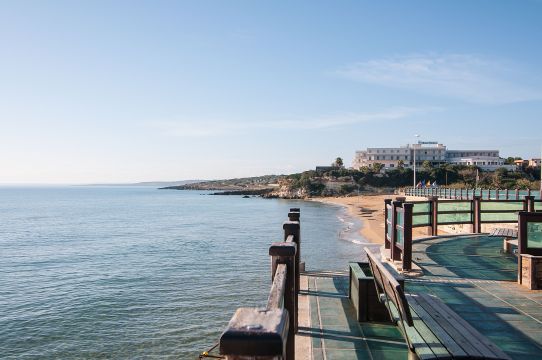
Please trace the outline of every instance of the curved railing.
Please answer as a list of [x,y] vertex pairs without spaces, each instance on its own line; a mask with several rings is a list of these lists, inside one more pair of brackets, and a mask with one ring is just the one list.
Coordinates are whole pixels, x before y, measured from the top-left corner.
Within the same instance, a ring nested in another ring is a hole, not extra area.
[[442,199],[452,199],[465,200],[472,199],[477,196],[487,200],[493,199],[494,200],[520,200],[527,196],[533,196],[535,199],[540,200],[540,191],[532,190],[529,189],[525,190],[515,189],[511,190],[507,189],[461,189],[441,187],[428,187],[420,188],[408,187],[403,190],[406,196],[437,196]]
[[481,233],[482,224],[518,223],[518,212],[525,212],[535,213],[540,200],[535,200],[533,196],[523,196],[521,200],[485,199],[475,195],[472,199],[454,200],[442,200],[435,196],[430,196],[425,200],[406,202],[406,197],[397,197],[395,202],[391,199],[385,199],[385,247],[390,250],[390,256],[393,260],[401,261],[403,270],[410,270],[412,257],[412,229],[418,227],[429,227],[433,236],[438,235],[438,225],[472,224],[472,233]]

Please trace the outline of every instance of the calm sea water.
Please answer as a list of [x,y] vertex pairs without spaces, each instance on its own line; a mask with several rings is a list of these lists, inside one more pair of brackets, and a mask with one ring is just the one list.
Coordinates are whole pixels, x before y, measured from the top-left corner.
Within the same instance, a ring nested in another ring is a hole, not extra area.
[[247,199],[236,196],[210,196],[191,191],[164,191],[143,187],[98,187],[0,188],[0,359],[56,358],[163,358],[192,359],[215,343],[236,308],[240,306],[261,306],[265,303],[270,284],[268,248],[272,241],[282,241],[282,224],[290,207],[302,207],[302,255],[309,269],[346,269],[348,261],[361,257],[361,240],[356,234],[359,224],[348,218],[342,208],[311,202],[253,198]]

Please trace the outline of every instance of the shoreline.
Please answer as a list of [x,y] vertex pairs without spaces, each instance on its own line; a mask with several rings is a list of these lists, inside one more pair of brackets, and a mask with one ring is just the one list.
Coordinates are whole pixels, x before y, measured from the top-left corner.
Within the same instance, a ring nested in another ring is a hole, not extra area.
[[363,195],[347,197],[321,197],[308,199],[308,201],[314,201],[328,204],[339,205],[345,207],[350,215],[361,222],[361,227],[358,233],[366,240],[372,244],[384,244],[384,199],[395,196],[389,194],[383,195],[378,195]]

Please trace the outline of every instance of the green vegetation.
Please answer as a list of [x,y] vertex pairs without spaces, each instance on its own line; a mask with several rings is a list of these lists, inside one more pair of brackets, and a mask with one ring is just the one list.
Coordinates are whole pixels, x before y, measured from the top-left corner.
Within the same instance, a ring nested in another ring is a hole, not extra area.
[[[302,173],[289,175],[286,179],[291,189],[297,190],[301,189],[311,196],[341,195],[354,194],[360,191],[369,191],[378,188],[395,188],[412,186],[413,176],[413,169],[403,167],[404,163],[398,164],[398,168],[383,170],[383,164],[376,163],[369,167],[363,167],[359,170],[339,168],[324,172],[307,171]],[[511,171],[501,168],[493,172],[484,172],[473,166],[468,166],[445,164],[438,166],[433,166],[428,162],[424,162],[417,172],[417,179],[425,181],[436,182],[441,186],[447,186],[453,188],[474,188],[478,182],[478,188],[497,189],[539,189],[538,179],[540,175],[539,170],[523,171]],[[325,185],[334,182],[339,184],[332,189]]]
[[[384,164],[376,163],[369,167],[363,167],[357,170],[344,168],[342,159],[338,157],[333,163],[333,167],[325,172],[312,170],[289,175],[272,175],[257,177],[210,181],[171,187],[172,189],[246,191],[251,193],[256,190],[270,197],[301,198],[313,196],[323,196],[346,195],[379,191],[392,191],[397,188],[412,186],[413,176],[413,170],[405,167],[404,162],[399,162],[396,168],[383,170]],[[452,188],[472,188],[499,189],[539,189],[540,169],[527,168],[520,171],[509,171],[504,168],[500,168],[493,172],[484,172],[473,166],[466,166],[446,164],[438,166],[432,166],[430,162],[424,162],[417,170],[417,180],[435,182],[440,186],[446,186]]]

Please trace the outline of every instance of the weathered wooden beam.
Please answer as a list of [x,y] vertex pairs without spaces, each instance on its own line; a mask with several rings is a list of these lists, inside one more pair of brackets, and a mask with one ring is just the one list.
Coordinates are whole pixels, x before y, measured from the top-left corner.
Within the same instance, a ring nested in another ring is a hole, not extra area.
[[273,279],[273,283],[268,297],[267,309],[280,308],[284,307],[284,298],[286,286],[287,268],[287,264],[278,264],[276,268],[275,274]]
[[[296,243],[278,242],[274,242],[269,249],[269,254],[272,260],[272,281],[276,277],[279,264],[286,264],[286,278],[284,296],[284,308],[288,311],[289,317],[290,330],[288,334],[287,354],[295,354],[295,334],[297,331],[297,314],[298,306],[296,288],[295,258],[297,251],[297,247]],[[292,355],[288,355],[290,360]]]
[[284,309],[277,309],[239,308],[233,316],[226,329],[220,337],[219,346],[220,355],[225,355],[227,359],[232,360],[258,356],[258,359],[291,359],[287,353],[287,340],[289,331],[289,324],[288,311]]
[[[295,267],[294,271],[295,275],[296,289],[295,287],[296,296],[299,295],[300,287],[300,276],[301,248],[300,225],[300,221],[290,221],[283,222],[284,237],[284,241],[287,241],[289,236],[293,236],[293,242],[295,242],[297,246],[297,251],[295,257]],[[297,300],[296,303],[296,313],[297,315],[297,307]],[[297,326],[294,328],[297,329]]]

